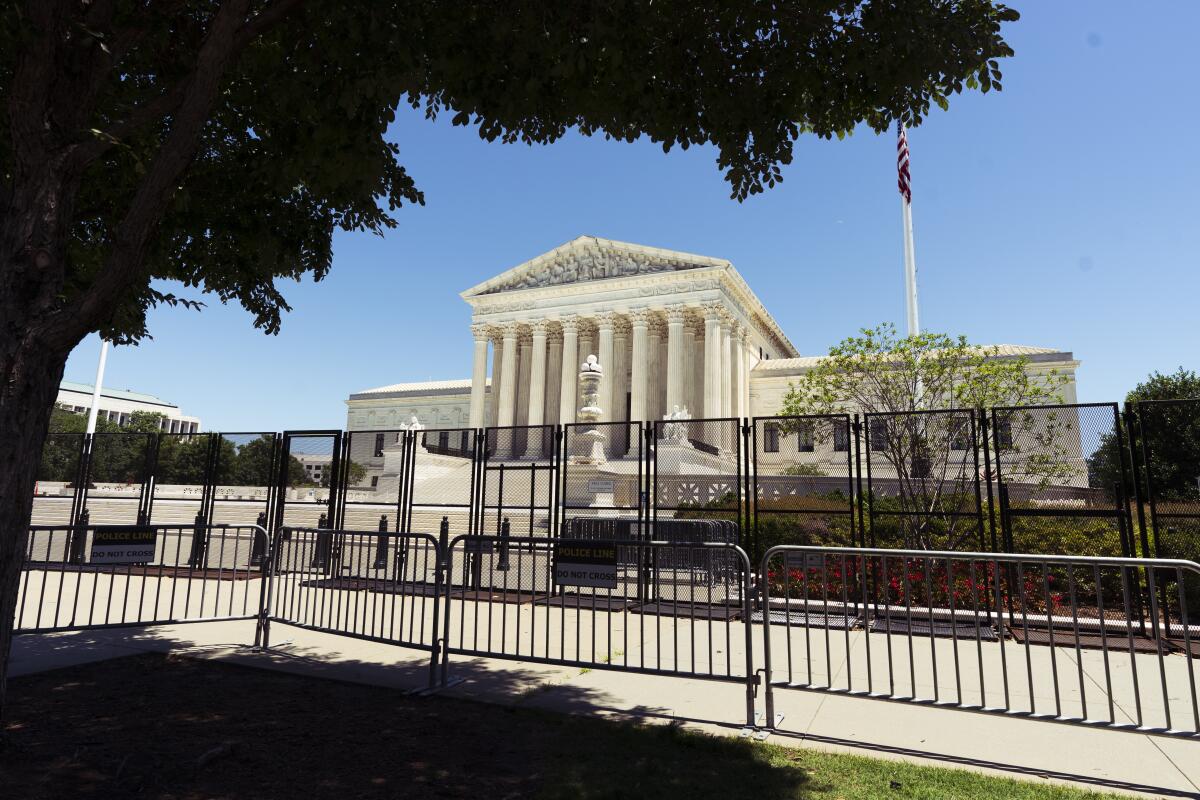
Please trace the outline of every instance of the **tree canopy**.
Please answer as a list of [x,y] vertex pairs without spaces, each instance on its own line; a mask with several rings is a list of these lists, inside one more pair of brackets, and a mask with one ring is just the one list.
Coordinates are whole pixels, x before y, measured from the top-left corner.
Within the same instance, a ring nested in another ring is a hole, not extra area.
[[[77,191],[62,223],[70,245],[64,259],[47,264],[54,309],[62,324],[128,343],[144,336],[147,307],[177,300],[156,278],[245,305],[266,332],[276,331],[287,304],[275,281],[310,274],[319,280],[330,268],[334,229],[383,231],[395,226],[394,210],[424,197],[401,163],[402,148],[385,136],[399,102],[475,127],[485,140],[550,144],[572,129],[628,142],[644,136],[668,149],[712,144],[733,196],[740,199],[778,183],[799,135],[846,136],[861,124],[882,132],[897,117],[914,124],[965,88],[1000,89],[999,60],[1012,54],[1000,31],[1017,13],[991,0],[930,0],[903,4],[842,0],[747,3],[687,0],[546,3],[347,0],[317,4],[288,0],[98,1],[88,4],[37,0],[0,11],[0,104],[8,107],[11,125],[0,127],[0,199],[21,203],[16,179],[36,154],[63,168]],[[48,244],[25,240],[13,253]]]

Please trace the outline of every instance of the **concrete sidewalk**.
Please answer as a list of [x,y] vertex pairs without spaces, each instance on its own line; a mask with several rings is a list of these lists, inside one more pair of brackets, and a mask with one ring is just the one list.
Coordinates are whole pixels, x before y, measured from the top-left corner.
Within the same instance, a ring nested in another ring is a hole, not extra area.
[[[963,768],[1032,779],[1068,782],[1124,792],[1179,797],[1200,797],[1200,743],[1142,735],[792,690],[776,691],[776,711],[784,717],[771,742]],[[254,623],[240,621],[20,635],[14,641],[11,675],[16,676],[143,652],[179,651],[198,658],[214,658],[255,667],[406,690],[423,690],[429,681],[429,654],[419,651],[273,623],[271,650],[252,649]],[[659,723],[677,723],[719,735],[743,735],[744,687],[739,684],[477,658],[451,658],[451,677],[460,680],[443,693],[497,704]]]

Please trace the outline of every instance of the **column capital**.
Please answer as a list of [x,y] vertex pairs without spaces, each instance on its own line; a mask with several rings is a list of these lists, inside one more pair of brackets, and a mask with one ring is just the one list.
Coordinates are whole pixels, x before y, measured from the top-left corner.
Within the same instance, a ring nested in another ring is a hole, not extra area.
[[738,322],[734,328],[734,335],[740,343],[745,344],[748,340],[750,331],[747,325]]
[[652,322],[655,315],[650,309],[642,307],[630,310],[628,316],[631,326],[635,328],[640,327],[644,328],[649,326]]
[[578,334],[580,326],[580,321],[577,315],[566,315],[560,318],[560,324],[564,335],[568,333],[574,334]]
[[545,338],[549,331],[549,322],[543,319],[541,320],[536,320],[529,323],[530,331],[532,337],[540,337]]
[[518,322],[514,321],[504,322],[497,325],[498,332],[501,337],[506,340],[511,339],[515,340],[518,336],[520,327]]
[[686,307],[681,304],[674,304],[666,307],[665,312],[668,324],[673,325],[678,324],[682,325],[685,321],[686,317]]
[[487,341],[491,336],[491,330],[490,326],[484,323],[473,323],[470,327],[473,338],[476,342],[483,341]]
[[606,311],[595,314],[596,323],[599,330],[612,330],[616,322],[617,316],[614,312]]
[[700,305],[701,311],[706,322],[720,322],[724,308],[723,304],[716,302],[707,302]]

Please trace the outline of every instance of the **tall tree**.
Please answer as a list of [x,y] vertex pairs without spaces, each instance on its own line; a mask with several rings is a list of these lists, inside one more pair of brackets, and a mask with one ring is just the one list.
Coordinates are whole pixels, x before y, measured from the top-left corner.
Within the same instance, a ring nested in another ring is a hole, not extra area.
[[[891,502],[902,527],[898,546],[924,548],[956,548],[980,531],[971,527],[975,499],[973,489],[979,474],[973,454],[986,443],[970,410],[1000,405],[1018,406],[1061,401],[1059,391],[1067,378],[1052,371],[1042,375],[1033,375],[1027,358],[1002,356],[996,347],[973,346],[964,338],[929,332],[900,338],[893,325],[886,323],[840,342],[786,393],[781,412],[786,415],[828,415],[849,412],[869,414],[862,444],[877,464],[873,472],[880,486],[889,486],[884,503]],[[1026,448],[1019,461],[1028,475],[1045,482],[1064,475],[1071,462],[1060,454],[1070,434],[1070,419],[1019,414],[1010,417],[1001,444],[1007,449]],[[834,428],[805,422],[809,435],[828,435]]]
[[320,280],[330,267],[333,230],[387,231],[399,206],[424,200],[385,133],[401,101],[474,127],[487,141],[549,143],[572,129],[629,142],[644,135],[665,148],[712,145],[737,200],[777,184],[799,135],[845,136],[861,123],[881,132],[897,117],[912,125],[965,88],[1000,89],[998,59],[1012,55],[1000,29],[1019,15],[993,0],[918,0],[903,3],[860,0],[801,0],[743,3],[715,0],[567,0],[563,2],[438,0],[25,0],[3,4],[0,18],[0,217],[0,659],[7,655],[22,533],[28,523],[35,468],[58,383],[69,351],[91,331],[122,344],[146,337],[146,310],[157,304],[196,304],[165,287],[174,286],[242,303],[266,332],[276,332],[287,306],[275,280],[309,274]]

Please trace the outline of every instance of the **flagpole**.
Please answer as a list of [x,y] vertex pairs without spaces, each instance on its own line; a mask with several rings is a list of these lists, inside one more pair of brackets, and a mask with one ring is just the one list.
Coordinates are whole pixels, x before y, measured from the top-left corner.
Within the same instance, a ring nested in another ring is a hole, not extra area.
[[920,331],[917,294],[917,286],[911,205],[910,160],[906,130],[902,121],[897,119],[897,154],[898,186],[901,198],[903,227],[907,325],[908,336],[916,336]]
[[98,408],[106,364],[108,341],[101,339],[101,348],[88,419],[86,432],[90,435],[95,433],[97,422]]
[[920,332],[913,232],[911,203],[902,195],[902,211],[904,242],[904,254],[907,322],[908,336],[914,336]]

